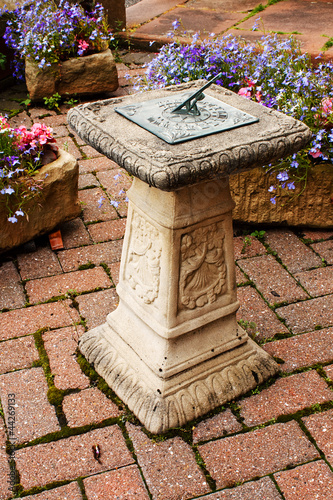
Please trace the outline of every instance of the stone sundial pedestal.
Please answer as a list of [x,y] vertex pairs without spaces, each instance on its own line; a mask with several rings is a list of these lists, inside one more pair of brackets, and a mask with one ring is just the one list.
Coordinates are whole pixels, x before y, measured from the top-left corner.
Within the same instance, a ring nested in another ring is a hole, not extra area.
[[[233,172],[267,164],[271,161],[293,153],[304,147],[311,137],[309,129],[302,123],[214,85],[205,91],[206,95],[236,109],[236,116],[230,118],[229,108],[221,114],[201,100],[201,119],[193,116],[186,119],[186,124],[175,116],[170,128],[170,113],[165,103],[180,92],[194,93],[202,85],[201,81],[141,94],[81,105],[69,111],[68,122],[81,138],[133,175],[134,181],[128,193],[129,205],[118,287],[119,307],[107,316],[106,323],[85,333],[80,339],[79,348],[86,358],[151,433],[160,433],[190,421],[254,388],[258,384],[277,373],[278,367],[272,358],[254,342],[236,322],[237,300],[233,245],[232,212],[234,204],[229,192],[228,175]],[[180,143],[170,144],[120,114],[115,108],[125,107],[125,112],[134,114],[147,100],[162,99],[160,117],[146,115],[147,120],[166,132],[172,140],[185,140],[198,125],[204,132],[207,116],[211,127],[219,127],[221,120],[232,119],[229,129]],[[249,123],[247,113],[257,120]]]

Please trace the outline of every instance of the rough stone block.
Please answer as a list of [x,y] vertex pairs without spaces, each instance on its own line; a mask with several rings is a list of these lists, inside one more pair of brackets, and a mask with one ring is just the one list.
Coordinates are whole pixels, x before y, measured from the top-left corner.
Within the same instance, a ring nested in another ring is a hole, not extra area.
[[87,94],[106,92],[112,92],[118,88],[118,79],[116,66],[111,51],[108,49],[99,53],[71,59],[60,64],[54,64],[50,67],[42,70],[33,62],[28,59],[26,60],[25,69],[26,83],[31,100],[40,100],[45,97],[50,97],[58,92],[60,95]]

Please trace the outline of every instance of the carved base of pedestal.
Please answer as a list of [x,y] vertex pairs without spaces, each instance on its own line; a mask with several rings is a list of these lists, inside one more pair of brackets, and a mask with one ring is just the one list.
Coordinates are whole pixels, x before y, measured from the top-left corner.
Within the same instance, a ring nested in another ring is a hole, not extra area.
[[[275,361],[250,338],[241,345],[166,379],[161,379],[154,373],[150,369],[107,323],[87,332],[81,338],[79,344],[80,351],[109,385],[149,431],[156,434],[165,432],[169,429],[180,426],[247,392],[278,372],[279,368]],[[244,337],[246,333],[241,331],[239,336]]]

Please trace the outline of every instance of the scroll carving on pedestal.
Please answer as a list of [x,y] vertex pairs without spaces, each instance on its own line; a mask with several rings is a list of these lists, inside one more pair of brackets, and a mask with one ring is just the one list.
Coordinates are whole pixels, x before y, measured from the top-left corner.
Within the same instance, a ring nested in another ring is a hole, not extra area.
[[152,303],[158,297],[160,282],[160,259],[162,251],[162,244],[160,235],[157,229],[142,217],[136,213],[133,214],[131,235],[125,273],[128,282],[137,295],[147,304]]
[[182,308],[187,308],[191,309],[215,302],[218,296],[224,292],[226,287],[226,270],[224,246],[224,231],[222,222],[218,222],[207,226],[198,228],[190,232],[183,235],[181,239],[181,258],[180,267],[179,300]]

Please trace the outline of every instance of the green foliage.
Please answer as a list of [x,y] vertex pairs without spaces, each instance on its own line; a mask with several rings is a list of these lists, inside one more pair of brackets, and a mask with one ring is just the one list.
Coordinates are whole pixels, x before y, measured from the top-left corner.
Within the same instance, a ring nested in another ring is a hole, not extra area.
[[58,92],[49,97],[45,97],[43,98],[45,106],[49,109],[51,110],[55,109],[58,111],[60,111],[59,105],[61,101],[61,97]]

